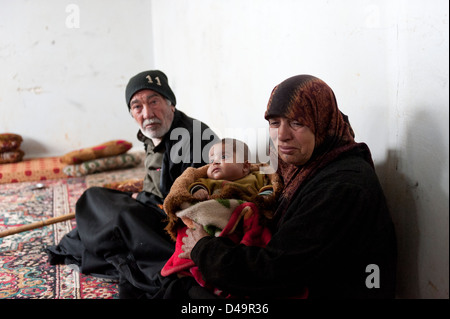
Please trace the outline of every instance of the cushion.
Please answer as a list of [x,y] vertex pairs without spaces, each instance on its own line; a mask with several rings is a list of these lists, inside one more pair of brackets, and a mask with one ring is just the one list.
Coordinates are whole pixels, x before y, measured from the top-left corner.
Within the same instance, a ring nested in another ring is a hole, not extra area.
[[0,164],[13,163],[19,162],[23,159],[24,153],[22,150],[18,149],[16,150],[2,152],[0,152]]
[[68,165],[63,168],[64,173],[69,176],[76,176],[76,177],[115,169],[128,168],[135,166],[141,162],[141,157],[131,153],[126,153],[119,155],[95,159],[78,164]]
[[9,133],[4,133],[0,134],[0,152],[2,152],[14,150],[18,149],[22,141],[22,137],[20,135]]
[[132,143],[122,140],[114,140],[99,145],[70,152],[60,157],[60,161],[65,164],[79,164],[88,161],[100,158],[108,157],[122,154],[128,151],[132,147]]
[[38,181],[64,178],[68,177],[62,171],[63,164],[59,162],[59,157],[49,157],[45,158],[27,159],[20,162],[0,165],[0,184],[7,183]]

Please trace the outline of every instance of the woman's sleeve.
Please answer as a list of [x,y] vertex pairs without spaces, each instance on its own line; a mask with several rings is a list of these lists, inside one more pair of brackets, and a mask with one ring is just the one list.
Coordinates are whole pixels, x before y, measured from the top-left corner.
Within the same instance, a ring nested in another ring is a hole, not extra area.
[[353,242],[358,235],[354,232],[365,231],[357,227],[364,227],[359,219],[359,212],[363,211],[366,199],[364,192],[359,187],[336,182],[327,184],[309,192],[301,198],[297,197],[291,204],[282,223],[265,248],[236,245],[231,241],[225,238],[204,238],[197,243],[191,254],[193,260],[198,266],[206,281],[218,288],[237,295],[248,296],[294,296],[302,291],[305,286],[327,272],[333,271],[333,266],[343,258],[347,256],[357,243]]

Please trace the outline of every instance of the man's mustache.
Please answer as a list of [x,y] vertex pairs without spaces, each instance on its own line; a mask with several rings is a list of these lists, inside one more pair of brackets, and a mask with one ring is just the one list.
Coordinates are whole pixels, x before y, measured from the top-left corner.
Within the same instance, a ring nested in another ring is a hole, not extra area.
[[144,128],[146,125],[155,124],[160,124],[163,122],[160,119],[156,118],[150,118],[152,119],[148,119],[144,120],[143,125]]

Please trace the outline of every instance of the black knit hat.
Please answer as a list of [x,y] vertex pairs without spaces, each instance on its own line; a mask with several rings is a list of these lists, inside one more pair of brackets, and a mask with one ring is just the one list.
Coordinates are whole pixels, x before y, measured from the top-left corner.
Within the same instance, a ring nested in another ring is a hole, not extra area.
[[128,83],[126,89],[126,102],[129,109],[130,107],[130,102],[134,94],[142,90],[149,89],[159,93],[171,101],[172,105],[176,106],[176,98],[168,83],[168,79],[166,75],[161,71],[157,70],[151,70],[149,71],[145,71],[138,74],[131,78]]

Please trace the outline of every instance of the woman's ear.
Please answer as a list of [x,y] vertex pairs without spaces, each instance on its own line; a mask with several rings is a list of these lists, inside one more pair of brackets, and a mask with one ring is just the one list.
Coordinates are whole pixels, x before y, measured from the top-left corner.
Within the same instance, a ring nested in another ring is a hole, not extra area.
[[243,171],[246,175],[249,174],[251,166],[251,165],[252,164],[247,161],[246,160],[243,164]]

